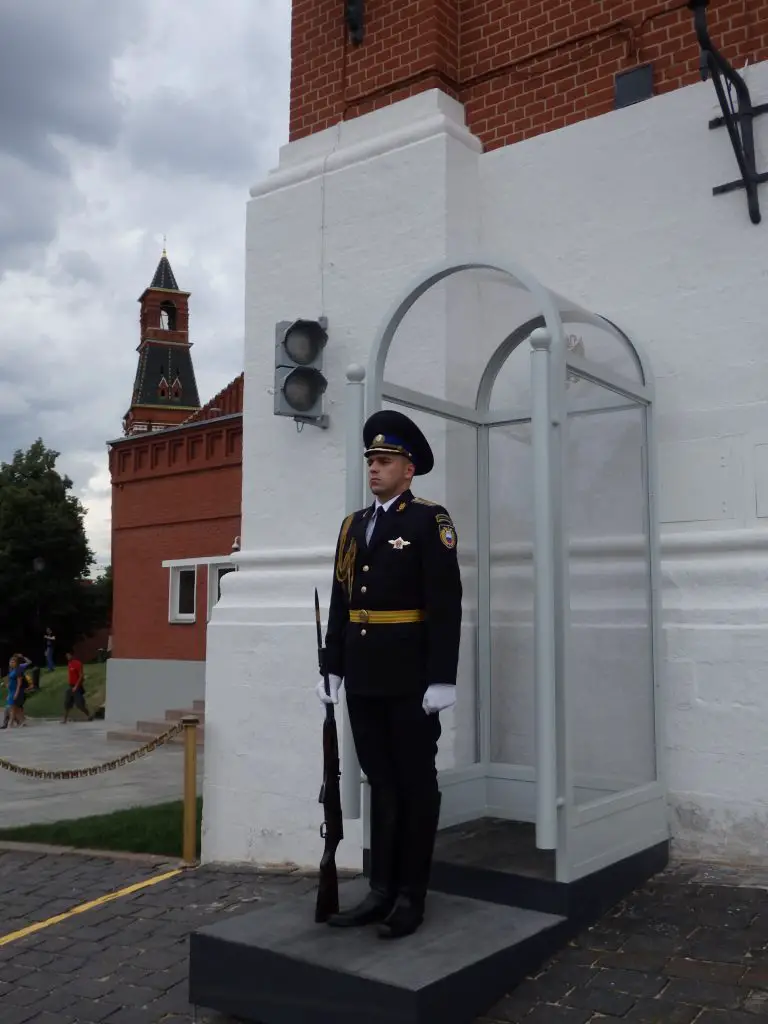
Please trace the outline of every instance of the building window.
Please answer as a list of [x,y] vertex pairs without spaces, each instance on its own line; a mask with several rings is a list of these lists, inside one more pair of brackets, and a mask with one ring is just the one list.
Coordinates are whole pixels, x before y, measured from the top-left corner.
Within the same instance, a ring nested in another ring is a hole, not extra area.
[[164,330],[176,331],[176,307],[171,301],[166,301],[161,304],[160,311],[160,328]]
[[179,567],[171,569],[170,602],[170,613],[169,618],[171,622],[194,622],[196,617],[196,567],[183,568]]
[[213,607],[217,604],[221,596],[221,581],[224,575],[232,571],[236,571],[236,567],[231,565],[215,565],[213,564],[209,566],[208,586],[208,620],[210,618]]

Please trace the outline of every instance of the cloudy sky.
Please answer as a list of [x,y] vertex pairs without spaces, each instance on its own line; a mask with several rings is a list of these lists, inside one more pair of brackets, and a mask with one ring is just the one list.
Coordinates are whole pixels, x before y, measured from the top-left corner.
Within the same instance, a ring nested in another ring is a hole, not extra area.
[[287,140],[291,0],[0,0],[0,403],[0,461],[39,437],[61,453],[59,467],[70,475],[88,511],[87,526],[92,546],[102,564],[109,561],[110,490],[105,441],[120,435],[136,367],[138,335],[138,297],[151,280],[166,234],[168,253],[180,288],[190,291],[190,330],[200,397],[204,402],[242,370],[244,222],[248,188],[276,163],[278,147]]

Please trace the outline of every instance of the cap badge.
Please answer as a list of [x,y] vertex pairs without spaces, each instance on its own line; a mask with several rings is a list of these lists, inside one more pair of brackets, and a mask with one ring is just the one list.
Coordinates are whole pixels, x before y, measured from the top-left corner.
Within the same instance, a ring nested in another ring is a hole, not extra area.
[[385,437],[383,434],[379,434],[374,437],[373,441],[373,445],[380,445],[385,443]]

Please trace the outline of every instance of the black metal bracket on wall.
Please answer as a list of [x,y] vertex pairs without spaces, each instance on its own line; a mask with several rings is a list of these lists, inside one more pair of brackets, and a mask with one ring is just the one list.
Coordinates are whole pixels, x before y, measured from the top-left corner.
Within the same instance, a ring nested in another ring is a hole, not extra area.
[[[706,12],[710,0],[689,0],[688,6],[693,12],[696,35],[701,49],[700,62],[701,77],[704,81],[711,75],[723,116],[710,120],[708,128],[713,129],[726,126],[741,175],[740,179],[713,188],[713,196],[744,188],[746,192],[749,215],[753,224],[760,224],[761,217],[757,186],[768,181],[768,172],[758,173],[756,169],[753,123],[755,117],[768,112],[768,103],[753,106],[749,90],[743,78],[717,49],[712,41],[707,27]],[[734,89],[739,109],[734,110],[723,79]]]
[[362,43],[364,38],[364,0],[344,0],[345,14],[345,23],[351,39],[354,44],[358,45]]

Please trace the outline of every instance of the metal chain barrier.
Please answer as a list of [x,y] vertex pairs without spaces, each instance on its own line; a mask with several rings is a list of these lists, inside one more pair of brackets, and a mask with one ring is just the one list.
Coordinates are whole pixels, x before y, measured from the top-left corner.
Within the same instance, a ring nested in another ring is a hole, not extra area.
[[163,733],[155,737],[144,745],[122,756],[101,764],[84,768],[54,771],[20,766],[0,757],[0,768],[23,776],[41,779],[56,779],[67,780],[97,775],[113,770],[147,755],[180,733],[184,728],[184,723],[181,719]]

